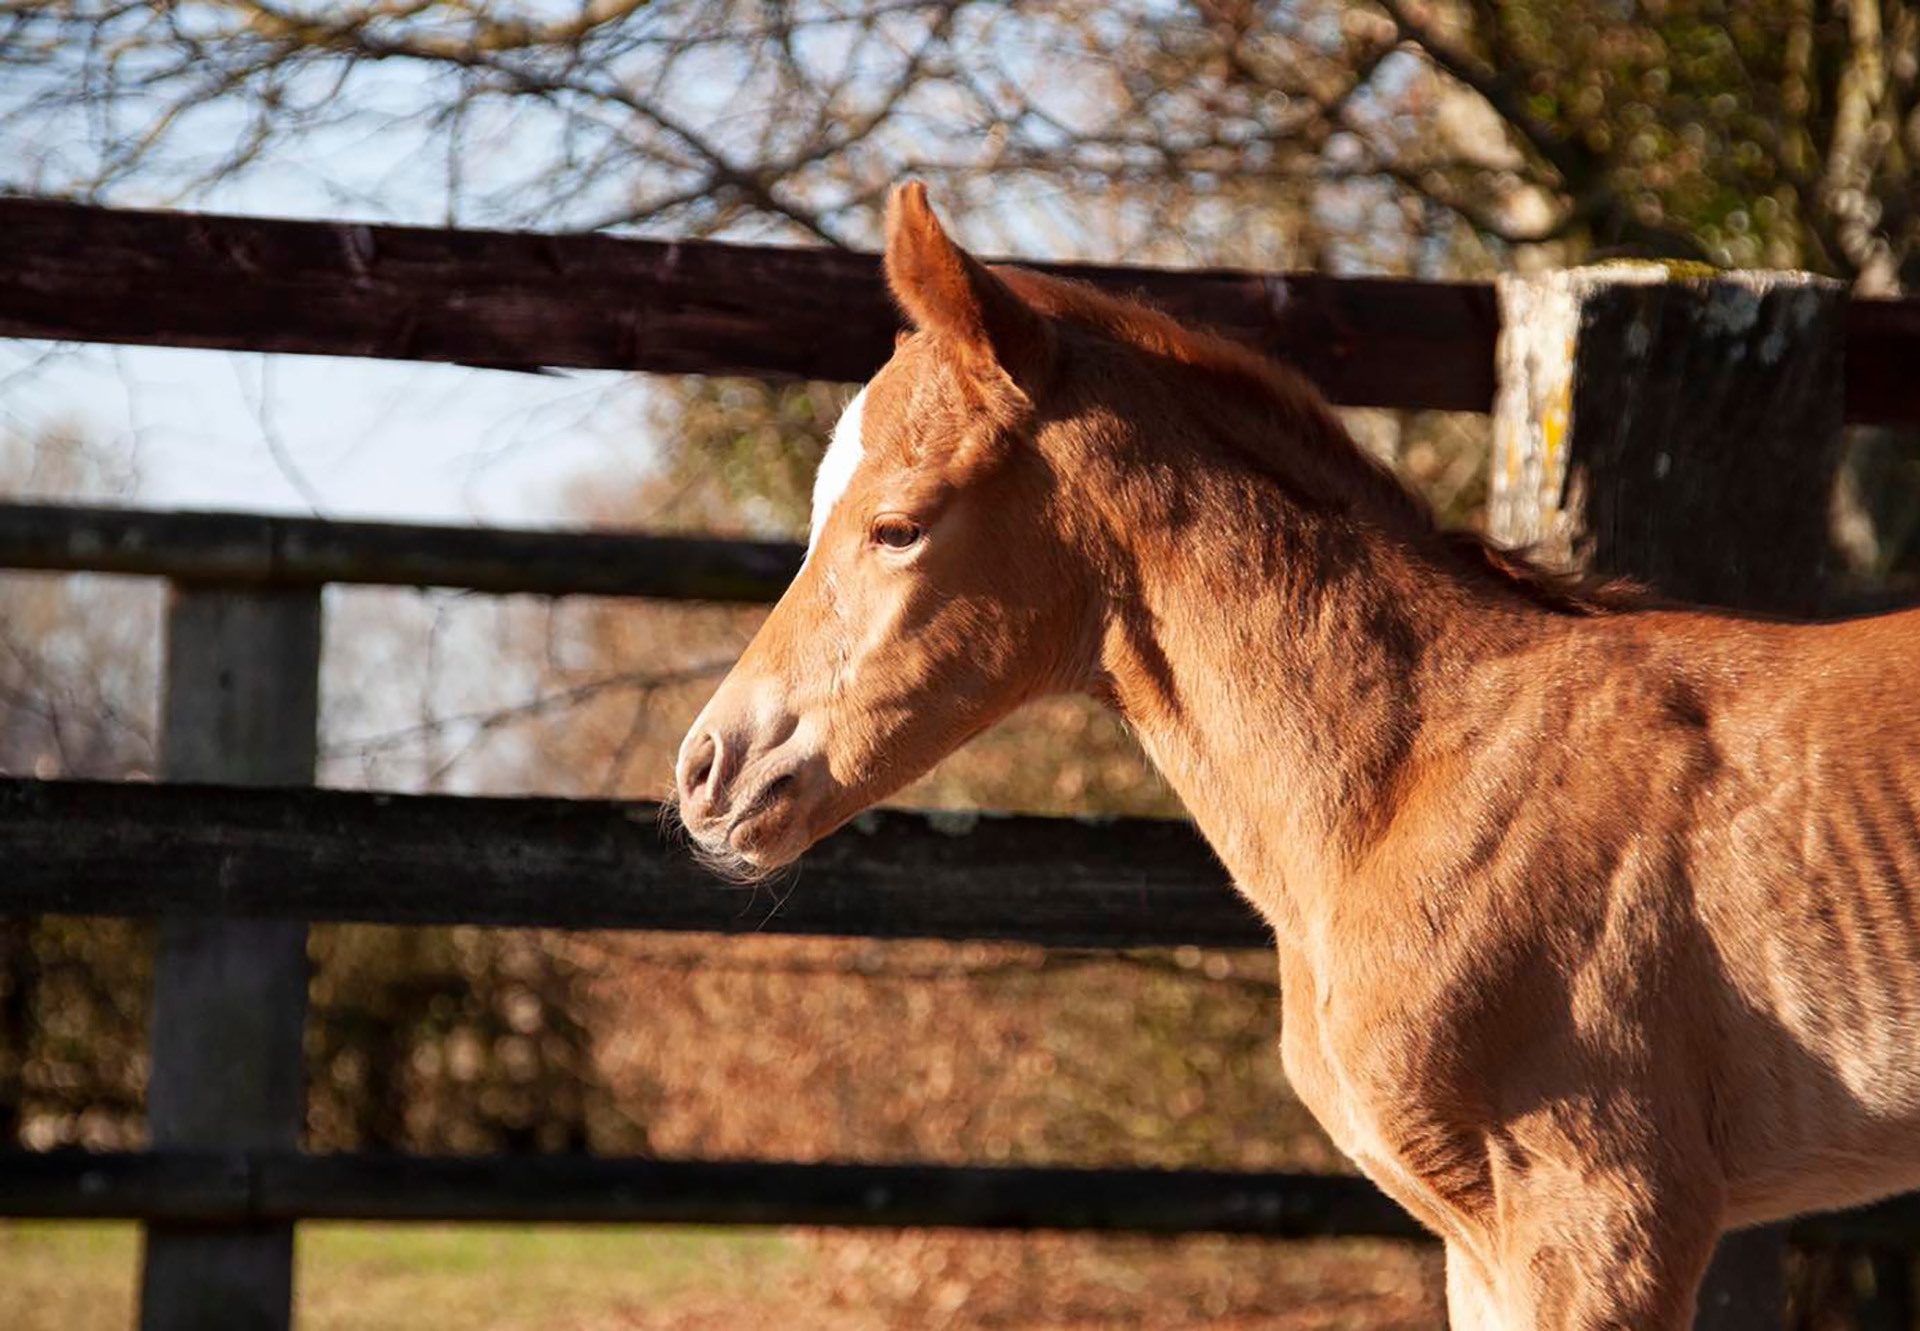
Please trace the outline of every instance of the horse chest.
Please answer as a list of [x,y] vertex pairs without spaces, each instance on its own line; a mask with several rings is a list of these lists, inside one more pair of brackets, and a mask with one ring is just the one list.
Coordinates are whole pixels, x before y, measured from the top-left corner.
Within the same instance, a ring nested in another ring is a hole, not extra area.
[[1364,1049],[1341,1039],[1328,1015],[1330,992],[1302,958],[1288,959],[1282,954],[1282,1063],[1293,1089],[1342,1152],[1374,1182],[1420,1220],[1445,1237],[1470,1241],[1477,1236],[1479,1198],[1485,1187],[1481,1138],[1476,1126],[1452,1120],[1443,1106],[1457,1098],[1416,1076],[1398,1079],[1382,1071],[1404,1060],[1400,1056],[1405,1034],[1384,1023]]

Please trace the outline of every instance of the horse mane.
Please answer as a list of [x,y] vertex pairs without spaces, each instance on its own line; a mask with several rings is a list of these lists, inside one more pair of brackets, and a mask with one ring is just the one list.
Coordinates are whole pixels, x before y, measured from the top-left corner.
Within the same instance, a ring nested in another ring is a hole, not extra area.
[[[1144,301],[1114,295],[1081,282],[1019,268],[998,266],[993,270],[1021,297],[1043,313],[1196,372],[1220,384],[1254,394],[1285,425],[1284,436],[1305,440],[1321,454],[1315,461],[1338,475],[1341,485],[1368,504],[1374,517],[1427,538],[1471,575],[1484,578],[1545,609],[1562,614],[1592,616],[1645,607],[1651,600],[1645,588],[1626,579],[1545,570],[1524,552],[1502,547],[1477,531],[1443,529],[1428,501],[1405,485],[1387,466],[1360,448],[1318,388],[1300,372],[1213,331],[1190,327]],[[1275,456],[1264,440],[1242,439],[1235,442],[1267,470],[1285,476],[1286,459]]]

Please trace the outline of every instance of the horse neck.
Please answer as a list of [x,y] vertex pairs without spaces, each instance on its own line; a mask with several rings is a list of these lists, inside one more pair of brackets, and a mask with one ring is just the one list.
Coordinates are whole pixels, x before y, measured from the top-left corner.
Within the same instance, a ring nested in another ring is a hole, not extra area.
[[[1356,469],[1343,506],[1306,501],[1265,465],[1181,431],[1137,429],[1120,447],[1083,452],[1079,504],[1098,514],[1109,582],[1099,663],[1106,689],[1242,888],[1283,933],[1304,928],[1331,906],[1351,868],[1391,820],[1426,726],[1477,658],[1510,651],[1549,616],[1466,569],[1403,502],[1367,512],[1383,480],[1360,455],[1315,457],[1313,484],[1324,486],[1345,465]],[[1256,419],[1215,421],[1216,429],[1258,429]],[[1337,438],[1314,446],[1354,449],[1336,425]]]

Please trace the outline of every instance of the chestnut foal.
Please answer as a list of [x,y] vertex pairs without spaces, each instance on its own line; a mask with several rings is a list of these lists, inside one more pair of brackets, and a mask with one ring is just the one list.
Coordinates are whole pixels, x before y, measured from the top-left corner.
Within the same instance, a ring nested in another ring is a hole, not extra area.
[[890,202],[885,271],[915,330],[845,413],[818,476],[811,547],[802,571],[685,739],[676,773],[683,819],[706,855],[744,875],[773,870],[1030,698],[1084,690],[1120,709],[1278,940],[1287,1074],[1341,1149],[1447,1243],[1448,1301],[1456,1328],[1684,1328],[1715,1238],[1725,1229],[1920,1186],[1920,689],[1920,619],[1907,613],[1816,628],[1654,606],[1622,593],[1558,582],[1472,539],[1440,532],[1425,508],[1359,451],[1315,392],[1290,371],[1143,307],[1014,268],[986,268],[949,241],[916,184]]

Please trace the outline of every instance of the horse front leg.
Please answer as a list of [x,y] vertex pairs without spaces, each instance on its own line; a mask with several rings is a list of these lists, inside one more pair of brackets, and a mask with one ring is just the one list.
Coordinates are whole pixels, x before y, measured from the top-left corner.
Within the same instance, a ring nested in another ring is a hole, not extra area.
[[[1721,1228],[1716,1208],[1691,1201],[1683,1190],[1662,1188],[1651,1181],[1612,1178],[1574,1192],[1544,1188],[1536,1195],[1504,1198],[1500,1268],[1491,1282],[1501,1300],[1494,1319],[1483,1324],[1501,1331],[1690,1331],[1697,1292]],[[1448,1263],[1451,1308],[1452,1262]]]
[[1477,1257],[1459,1242],[1448,1242],[1446,1249],[1446,1297],[1449,1331],[1505,1331],[1491,1275]]

